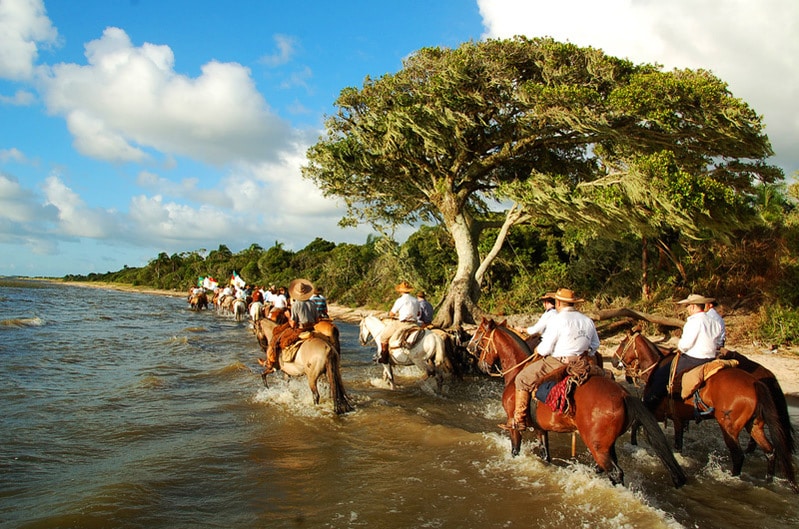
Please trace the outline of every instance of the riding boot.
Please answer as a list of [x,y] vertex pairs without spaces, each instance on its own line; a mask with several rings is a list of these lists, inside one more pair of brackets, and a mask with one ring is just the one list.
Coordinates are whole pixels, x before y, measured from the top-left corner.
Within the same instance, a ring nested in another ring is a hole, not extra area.
[[525,431],[529,426],[527,419],[531,396],[531,392],[523,389],[516,389],[515,398],[515,405],[513,417],[509,419],[508,423],[498,425],[503,429]]
[[264,364],[264,370],[263,374],[268,374],[272,373],[276,370],[274,366],[277,362],[277,346],[274,342],[267,347],[266,360]]
[[379,363],[385,364],[389,364],[389,343],[381,343],[380,356],[378,360]]

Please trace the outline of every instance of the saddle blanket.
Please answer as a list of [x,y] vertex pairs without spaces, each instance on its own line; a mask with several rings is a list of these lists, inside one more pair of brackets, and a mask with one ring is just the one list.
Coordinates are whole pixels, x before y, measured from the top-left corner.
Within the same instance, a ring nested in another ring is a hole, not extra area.
[[681,397],[684,400],[691,396],[705,381],[721,370],[730,367],[734,367],[738,365],[738,360],[730,360],[716,359],[696,367],[684,373],[682,379]]

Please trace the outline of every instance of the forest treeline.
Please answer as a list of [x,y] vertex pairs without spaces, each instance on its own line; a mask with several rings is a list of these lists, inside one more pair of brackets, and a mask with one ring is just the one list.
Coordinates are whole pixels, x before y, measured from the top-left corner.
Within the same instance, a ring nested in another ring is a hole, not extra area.
[[[771,188],[759,206],[761,222],[725,240],[687,241],[677,233],[651,241],[633,237],[619,241],[617,237],[595,238],[584,242],[569,240],[554,227],[522,226],[513,229],[484,279],[479,307],[492,314],[538,313],[538,296],[562,285],[573,289],[587,300],[590,310],[625,306],[652,313],[673,314],[675,301],[694,291],[718,298],[726,311],[745,311],[754,317],[754,338],[780,344],[799,343],[799,212],[794,195],[799,190],[795,183],[790,189]],[[424,290],[434,305],[442,299],[458,264],[450,235],[441,227],[422,226],[401,245],[388,237],[370,236],[364,244],[338,244],[318,238],[299,251],[288,250],[278,241],[267,249],[256,243],[236,253],[223,244],[216,249],[158,255],[143,267],[126,267],[114,272],[64,276],[65,281],[103,281],[180,291],[188,290],[200,277],[211,276],[221,283],[227,282],[235,272],[252,285],[287,285],[293,278],[305,277],[324,289],[329,299],[344,306],[387,309],[396,297],[394,286],[401,280],[409,281],[416,289]],[[493,234],[487,232],[481,253],[489,252]],[[646,271],[647,295],[641,293]],[[648,255],[648,262],[642,267],[642,255]]]

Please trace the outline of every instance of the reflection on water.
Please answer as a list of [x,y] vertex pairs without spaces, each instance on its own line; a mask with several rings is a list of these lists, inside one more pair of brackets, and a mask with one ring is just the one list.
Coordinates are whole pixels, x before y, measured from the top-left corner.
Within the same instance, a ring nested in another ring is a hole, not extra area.
[[40,321],[38,324],[0,324],[0,403],[3,407],[0,452],[0,524],[4,527],[386,527],[630,527],[738,527],[799,525],[799,505],[783,483],[764,484],[765,460],[760,452],[748,456],[741,479],[730,477],[728,454],[715,423],[692,424],[680,462],[691,480],[683,489],[673,490],[667,473],[647,446],[633,447],[625,434],[616,445],[627,486],[615,488],[604,475],[596,473],[590,457],[578,440],[577,460],[570,460],[571,436],[552,434],[553,465],[540,461],[531,440],[525,440],[521,457],[511,458],[509,439],[495,426],[502,418],[500,381],[485,378],[447,379],[443,395],[413,367],[396,370],[399,389],[390,391],[381,378],[382,370],[372,362],[372,347],[359,347],[356,326],[341,323],[343,379],[356,411],[340,417],[333,413],[325,382],[321,384],[322,404],[313,407],[307,381],[273,375],[265,388],[256,359],[262,355],[248,324],[210,311],[191,312],[183,299],[27,282],[0,283],[0,322]]

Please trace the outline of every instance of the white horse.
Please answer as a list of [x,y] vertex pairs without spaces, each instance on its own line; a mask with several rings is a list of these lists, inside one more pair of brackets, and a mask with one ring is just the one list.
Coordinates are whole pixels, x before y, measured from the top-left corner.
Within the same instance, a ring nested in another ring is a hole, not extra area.
[[241,299],[236,299],[233,303],[233,313],[236,321],[242,321],[245,319],[247,312],[247,305],[245,300]]
[[[446,364],[446,345],[443,337],[434,331],[419,329],[424,334],[414,344],[411,348],[404,348],[395,340],[389,341],[389,362],[383,365],[383,379],[387,381],[392,389],[396,389],[392,365],[400,365],[404,366],[415,365],[427,376],[435,375],[439,393],[441,392],[443,384],[443,369]],[[386,325],[378,318],[374,316],[365,316],[360,322],[359,342],[363,346],[367,345],[372,338],[377,344],[377,357],[379,358],[381,351],[381,333]]]
[[250,304],[249,310],[249,314],[251,319],[256,322],[263,316],[263,303],[259,301],[255,301]]

